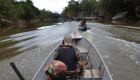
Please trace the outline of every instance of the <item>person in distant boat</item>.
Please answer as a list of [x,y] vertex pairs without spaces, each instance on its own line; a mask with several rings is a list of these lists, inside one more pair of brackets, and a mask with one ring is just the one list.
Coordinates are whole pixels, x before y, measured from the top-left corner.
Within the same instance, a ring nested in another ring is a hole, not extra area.
[[59,47],[57,52],[59,52],[55,55],[55,59],[58,60],[62,61],[63,62],[67,65],[67,70],[69,71],[73,71],[77,70],[77,65],[80,58],[79,56],[79,52],[78,49],[77,49],[73,46],[71,45],[72,39],[73,38],[69,39],[71,38],[67,39],[69,38],[65,38],[63,41],[61,46]]
[[66,75],[67,69],[66,65],[62,62],[58,60],[54,60],[53,62],[46,66],[45,71],[46,74],[48,79],[46,80],[66,80]]
[[86,19],[83,19],[80,24],[80,25],[82,28],[81,29],[82,31],[86,31],[87,29]]

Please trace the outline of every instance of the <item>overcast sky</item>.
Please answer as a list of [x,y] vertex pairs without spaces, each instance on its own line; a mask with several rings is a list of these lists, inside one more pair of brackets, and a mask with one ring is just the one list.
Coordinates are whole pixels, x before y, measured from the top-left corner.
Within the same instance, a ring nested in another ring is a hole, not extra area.
[[[44,9],[45,8],[47,10],[51,10],[52,12],[56,12],[61,13],[65,7],[66,6],[68,5],[68,1],[71,1],[69,0],[32,0],[34,4],[34,5],[40,9]],[[76,0],[76,1],[77,1],[78,0]]]

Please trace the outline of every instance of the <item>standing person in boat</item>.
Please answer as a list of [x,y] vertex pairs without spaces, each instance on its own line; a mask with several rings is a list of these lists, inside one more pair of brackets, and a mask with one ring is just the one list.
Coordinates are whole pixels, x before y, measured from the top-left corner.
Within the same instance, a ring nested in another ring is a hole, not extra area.
[[45,71],[46,74],[48,79],[46,80],[66,80],[66,75],[67,69],[66,65],[62,62],[58,60],[54,60],[53,62],[46,66]]
[[80,24],[80,25],[82,28],[81,29],[82,31],[86,31],[87,29],[86,19],[83,19]]
[[72,44],[71,46],[72,41],[72,37],[71,39],[68,35],[68,37],[64,39],[61,46],[59,47],[57,52],[59,52],[55,55],[55,59],[58,60],[62,61],[63,62],[67,65],[67,70],[69,71],[73,71],[78,72],[78,68],[77,65],[80,58],[79,56],[79,52],[78,49],[76,49]]

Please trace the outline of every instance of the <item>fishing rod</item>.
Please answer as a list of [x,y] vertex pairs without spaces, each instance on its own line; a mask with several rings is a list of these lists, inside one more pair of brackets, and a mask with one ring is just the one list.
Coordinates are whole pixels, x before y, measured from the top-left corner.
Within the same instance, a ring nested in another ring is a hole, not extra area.
[[16,66],[14,62],[11,62],[10,64],[13,69],[17,75],[20,80],[25,80],[25,79],[20,72]]

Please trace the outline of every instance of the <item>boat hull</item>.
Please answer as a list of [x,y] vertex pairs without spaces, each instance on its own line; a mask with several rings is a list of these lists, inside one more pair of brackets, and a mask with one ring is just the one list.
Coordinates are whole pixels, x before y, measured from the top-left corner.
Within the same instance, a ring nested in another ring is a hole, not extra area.
[[[84,56],[87,60],[88,58],[88,63],[90,64],[90,68],[89,71],[92,71],[94,74],[94,71],[96,71],[94,77],[92,74],[91,80],[97,79],[98,80],[113,80],[111,75],[110,74],[110,73],[102,57],[98,51],[97,50],[95,46],[93,45],[95,44],[91,44],[87,39],[83,37],[84,38],[82,38],[75,43],[76,47],[80,50],[80,55],[86,55]],[[56,50],[59,46],[61,43],[61,41],[50,54],[46,59],[45,61],[40,68],[34,77],[33,80],[46,80],[47,78],[47,77],[44,70],[47,64],[51,63],[54,59],[54,56],[56,52]],[[87,69],[88,70],[87,68],[85,71],[86,72],[84,76],[87,77],[90,75],[85,75],[88,74],[88,73]],[[89,78],[85,78],[84,80],[87,80],[85,79],[89,80]]]

